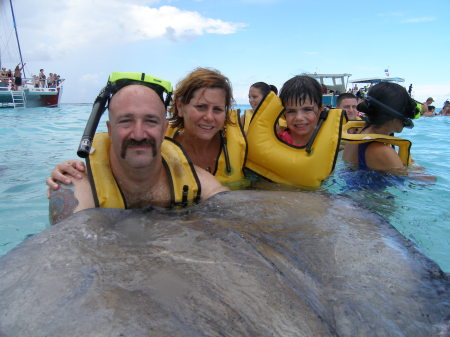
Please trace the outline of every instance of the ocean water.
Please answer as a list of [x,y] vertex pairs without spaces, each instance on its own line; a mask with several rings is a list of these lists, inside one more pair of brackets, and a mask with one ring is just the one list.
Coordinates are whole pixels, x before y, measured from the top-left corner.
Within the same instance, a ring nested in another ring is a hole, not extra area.
[[[67,104],[57,108],[11,109],[0,109],[0,152],[3,159],[0,163],[0,255],[4,254],[28,237],[40,232],[49,226],[45,179],[57,163],[64,160],[76,158],[76,152],[81,135],[91,110],[91,104]],[[325,182],[321,192],[329,193],[338,198],[342,195],[350,198],[382,216],[406,237],[416,243],[424,253],[437,262],[445,272],[450,272],[450,208],[448,204],[450,197],[450,140],[447,133],[450,128],[450,117],[435,117],[416,120],[414,129],[404,131],[401,136],[413,142],[412,155],[417,164],[424,167],[426,173],[436,177],[436,182],[432,183],[418,179],[397,179],[393,177],[367,176],[361,178],[360,173],[350,171],[342,162],[338,162],[334,174]],[[382,178],[389,187],[377,188],[367,188],[356,183],[363,178],[379,182]],[[106,131],[104,116],[100,122],[99,131]],[[237,107],[243,110],[250,107],[243,105]]]

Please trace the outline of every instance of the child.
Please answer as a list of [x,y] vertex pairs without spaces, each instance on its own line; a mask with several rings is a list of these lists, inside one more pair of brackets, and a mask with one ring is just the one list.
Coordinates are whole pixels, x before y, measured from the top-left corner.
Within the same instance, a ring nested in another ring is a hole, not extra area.
[[281,89],[279,96],[285,109],[284,114],[286,119],[287,127],[278,127],[277,132],[278,136],[284,141],[289,144],[301,147],[306,145],[311,137],[318,122],[320,114],[323,108],[322,103],[322,90],[321,86],[314,78],[303,75],[297,75],[286,82]]

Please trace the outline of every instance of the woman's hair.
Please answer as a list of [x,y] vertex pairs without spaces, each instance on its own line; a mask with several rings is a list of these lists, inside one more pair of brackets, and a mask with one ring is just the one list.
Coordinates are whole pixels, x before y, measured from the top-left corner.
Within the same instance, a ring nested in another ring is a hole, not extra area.
[[301,104],[308,98],[320,108],[322,105],[322,88],[318,81],[313,78],[309,76],[303,75],[297,75],[284,83],[280,91],[280,95],[279,96],[284,106],[290,102],[295,102]]
[[232,93],[232,87],[228,78],[221,74],[218,70],[205,68],[196,68],[183,79],[178,82],[175,89],[174,94],[173,102],[169,110],[170,115],[171,127],[177,127],[184,128],[184,122],[183,117],[179,116],[179,112],[177,106],[177,102],[180,101],[184,104],[189,104],[195,93],[198,89],[209,88],[216,88],[223,89],[225,94],[225,103],[226,119],[225,124],[230,124],[229,111],[234,101]]
[[[367,99],[358,104],[357,109],[359,111],[365,113],[367,125],[372,125],[379,126],[389,121],[395,119],[409,118],[411,119],[415,117],[417,110],[417,105],[413,99],[409,95],[405,88],[396,83],[386,82],[380,82],[370,88],[367,95]],[[393,112],[388,110],[376,102],[378,101],[398,112],[398,116]]]
[[272,90],[276,95],[278,94],[278,90],[276,86],[274,85],[270,85],[264,82],[257,82],[251,85],[251,89],[252,87],[260,90],[263,96],[264,96],[268,95]]

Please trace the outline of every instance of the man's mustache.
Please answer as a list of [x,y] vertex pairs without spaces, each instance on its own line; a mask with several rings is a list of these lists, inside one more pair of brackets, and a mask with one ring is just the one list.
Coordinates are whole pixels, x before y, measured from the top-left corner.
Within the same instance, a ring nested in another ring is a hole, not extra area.
[[125,159],[128,146],[147,146],[152,148],[152,152],[153,156],[156,156],[157,151],[156,150],[156,143],[154,139],[152,138],[147,138],[142,140],[138,141],[134,139],[127,139],[123,141],[121,151],[121,159]]

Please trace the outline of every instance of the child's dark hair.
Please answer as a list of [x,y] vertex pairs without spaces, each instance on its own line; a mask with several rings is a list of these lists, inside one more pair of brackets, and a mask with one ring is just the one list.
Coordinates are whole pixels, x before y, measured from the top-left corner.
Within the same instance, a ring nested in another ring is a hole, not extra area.
[[280,95],[279,96],[281,100],[283,105],[287,105],[289,102],[293,102],[303,104],[305,100],[309,98],[313,103],[317,104],[319,108],[322,106],[322,90],[321,86],[318,81],[311,77],[306,75],[297,75],[284,83],[280,91]]
[[[400,119],[402,115],[405,118],[414,118],[417,111],[417,105],[413,99],[409,95],[405,88],[396,83],[386,82],[381,82],[370,88],[368,93],[369,99],[362,102],[356,107],[358,111],[365,113],[368,125],[380,126],[388,121],[395,119]],[[370,97],[371,97],[388,106],[398,112],[400,116],[395,114],[384,108],[375,102],[371,102]]]

